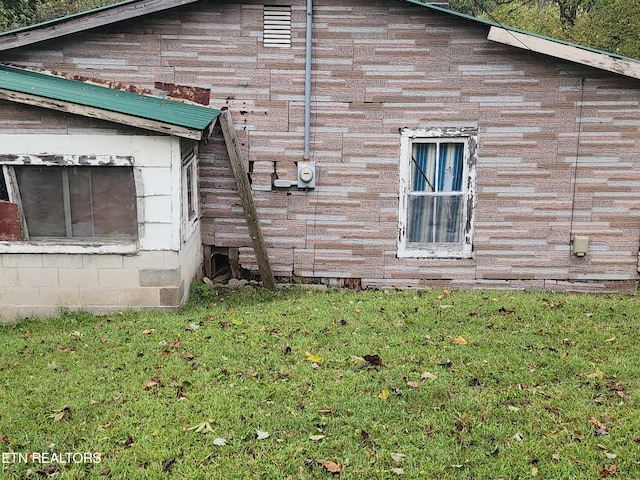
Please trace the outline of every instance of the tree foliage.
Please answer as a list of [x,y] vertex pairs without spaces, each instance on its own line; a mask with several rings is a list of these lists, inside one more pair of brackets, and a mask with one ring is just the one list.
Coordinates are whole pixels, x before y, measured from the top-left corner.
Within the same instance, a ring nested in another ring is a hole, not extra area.
[[640,2],[636,0],[450,0],[451,8],[459,12],[490,20],[500,24],[579,44],[596,49],[640,59]]
[[0,0],[0,31],[5,31],[30,25],[88,10],[109,4],[116,3],[117,0]]

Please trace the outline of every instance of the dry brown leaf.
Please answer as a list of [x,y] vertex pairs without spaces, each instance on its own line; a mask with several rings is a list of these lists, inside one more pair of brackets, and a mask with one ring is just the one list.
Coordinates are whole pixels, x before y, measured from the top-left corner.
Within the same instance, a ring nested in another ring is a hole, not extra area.
[[324,461],[322,460],[318,462],[329,472],[332,473],[339,473],[342,471],[343,465],[339,463],[337,463],[330,461]]
[[607,468],[600,471],[599,475],[602,479],[607,477],[616,475],[617,471],[617,467],[614,463]]
[[143,384],[142,388],[143,390],[151,388],[158,385],[159,383],[158,379],[154,378],[152,378]]
[[142,331],[142,334],[145,335],[149,335],[155,332],[155,329],[146,329]]
[[373,355],[363,355],[363,357],[362,358],[371,364],[379,366],[383,366],[383,361],[379,355],[375,354]]
[[468,341],[461,336],[456,336],[458,337],[454,337],[451,339],[454,344],[461,345],[467,345],[468,343]]

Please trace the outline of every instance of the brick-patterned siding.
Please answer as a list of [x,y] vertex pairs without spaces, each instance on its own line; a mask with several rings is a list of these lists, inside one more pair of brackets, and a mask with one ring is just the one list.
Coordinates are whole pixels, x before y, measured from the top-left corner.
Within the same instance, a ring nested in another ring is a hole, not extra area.
[[[303,154],[305,2],[292,1],[292,48],[262,47],[262,3],[203,2],[43,44],[31,49],[3,54],[4,61],[153,88],[156,81],[211,89],[211,106],[231,108],[247,165],[274,273],[280,277],[358,278],[363,286],[383,287],[542,288],[635,291],[640,233],[640,82],[486,40],[487,26],[404,2],[372,0],[315,0],[310,158],[317,164],[317,188],[308,191],[271,189],[273,178],[294,179]],[[477,127],[479,141],[473,251],[473,259],[397,259],[399,128]],[[202,242],[221,247],[239,247],[242,267],[257,270],[224,144],[218,132],[201,150]],[[589,252],[583,259],[571,255],[571,234],[589,235]],[[34,128],[29,122],[13,124],[3,117],[3,128],[18,130]],[[291,4],[280,0],[268,4]]]

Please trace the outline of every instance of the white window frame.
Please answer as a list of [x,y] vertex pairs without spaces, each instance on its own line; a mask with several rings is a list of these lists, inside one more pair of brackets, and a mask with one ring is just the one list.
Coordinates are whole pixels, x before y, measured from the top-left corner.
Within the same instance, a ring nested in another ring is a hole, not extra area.
[[182,189],[182,227],[183,232],[182,239],[184,243],[196,230],[199,224],[200,213],[198,181],[198,170],[199,164],[197,143],[188,141],[181,139],[182,173],[181,177]]
[[[473,237],[473,214],[475,198],[475,192],[477,148],[477,130],[473,128],[452,128],[410,129],[406,128],[400,130],[400,181],[399,204],[399,226],[397,252],[398,258],[471,258],[473,253],[472,243]],[[414,143],[444,143],[453,141],[465,143],[462,192],[463,200],[462,223],[464,228],[462,241],[454,243],[415,243],[409,242],[407,237],[408,227],[408,211],[409,197],[411,193],[411,173],[412,165],[411,158]]]

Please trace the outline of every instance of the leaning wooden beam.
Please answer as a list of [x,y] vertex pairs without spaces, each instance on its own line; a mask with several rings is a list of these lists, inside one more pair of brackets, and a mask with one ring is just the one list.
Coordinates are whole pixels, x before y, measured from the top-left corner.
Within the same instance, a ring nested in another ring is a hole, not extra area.
[[269,261],[268,255],[264,241],[246,170],[244,166],[242,155],[229,110],[223,110],[220,116],[220,124],[231,163],[232,168],[241,199],[253,247],[257,260],[259,270],[264,287],[271,290],[275,289],[275,281]]

